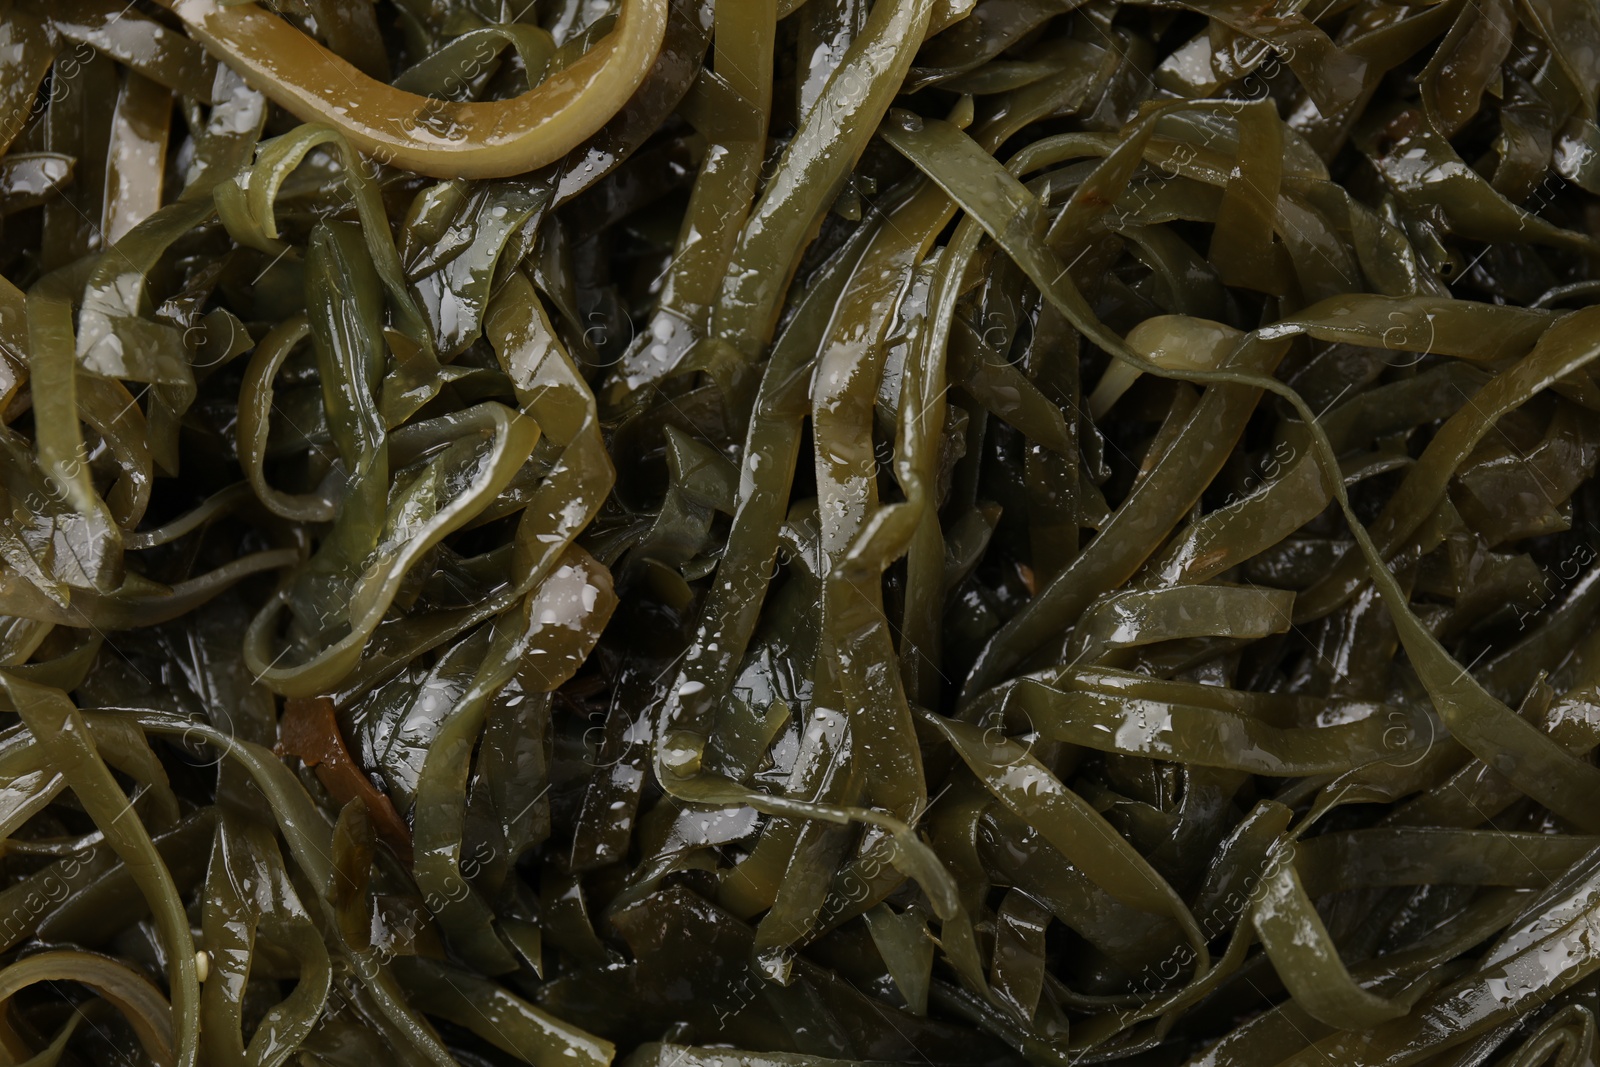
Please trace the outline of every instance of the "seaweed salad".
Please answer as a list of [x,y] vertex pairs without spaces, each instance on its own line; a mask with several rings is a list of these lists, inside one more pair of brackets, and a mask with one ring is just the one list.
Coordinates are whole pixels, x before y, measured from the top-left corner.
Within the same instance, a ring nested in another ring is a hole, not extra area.
[[823,1067],[891,1063],[942,1067],[1594,1067],[1600,1052],[1600,2],[1563,0],[0,0],[0,1063],[31,1067]]

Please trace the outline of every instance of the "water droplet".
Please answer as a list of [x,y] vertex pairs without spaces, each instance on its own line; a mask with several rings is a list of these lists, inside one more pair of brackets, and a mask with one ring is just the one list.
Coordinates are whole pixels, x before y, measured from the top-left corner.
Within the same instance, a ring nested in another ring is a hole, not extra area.
[[892,117],[894,122],[902,129],[908,132],[920,132],[923,128],[923,121],[921,117],[912,112],[904,110],[897,110]]

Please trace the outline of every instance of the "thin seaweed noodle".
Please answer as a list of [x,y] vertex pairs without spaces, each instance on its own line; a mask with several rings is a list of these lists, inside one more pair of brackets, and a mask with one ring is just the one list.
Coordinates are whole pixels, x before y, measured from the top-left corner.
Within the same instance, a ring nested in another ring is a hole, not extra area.
[[0,0],[0,1063],[314,1067],[1132,1064],[1144,1067],[1581,1067],[1600,1056],[1600,481],[1600,7],[1591,0],[278,0]]

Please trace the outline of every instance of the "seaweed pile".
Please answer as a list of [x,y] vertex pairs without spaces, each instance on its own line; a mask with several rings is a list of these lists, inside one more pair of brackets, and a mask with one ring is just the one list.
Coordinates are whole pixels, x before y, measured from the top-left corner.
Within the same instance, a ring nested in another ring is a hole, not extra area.
[[0,1062],[25,1064],[757,1067],[835,1063],[1578,1067],[1596,1062],[1600,1003],[1600,378],[1600,7],[1591,0],[619,0],[0,0]]

